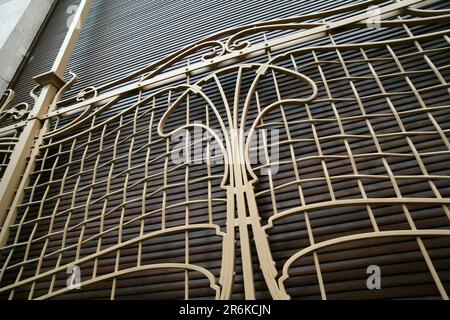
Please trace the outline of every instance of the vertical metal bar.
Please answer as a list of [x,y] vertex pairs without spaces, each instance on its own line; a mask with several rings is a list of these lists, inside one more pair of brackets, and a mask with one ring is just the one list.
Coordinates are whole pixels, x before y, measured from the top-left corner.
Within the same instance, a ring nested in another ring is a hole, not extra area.
[[[41,118],[46,114],[58,91],[62,87],[64,72],[75,47],[81,28],[87,17],[90,8],[92,4],[92,0],[82,0],[64,41],[50,71],[35,78],[43,86],[40,94],[29,116],[28,121],[12,154],[11,155],[9,164],[0,183],[0,223],[3,227],[0,233],[0,246],[5,245],[9,232],[8,225],[13,222],[17,213],[16,204],[19,203],[23,196],[22,190],[26,183],[20,183],[28,180],[28,173],[33,169],[35,152],[30,156],[28,168],[27,162],[33,147],[33,143],[38,136],[43,134],[41,127],[44,132],[49,123],[48,119],[42,126]],[[21,189],[16,192],[20,184]],[[11,205],[11,210],[7,210]]]
[[[191,158],[190,134],[189,130],[186,130],[185,135],[185,142],[186,140],[185,149],[186,162],[185,171],[184,185],[185,199],[186,204],[185,207],[185,227],[189,226],[189,165],[192,163],[190,162],[195,160],[195,153]],[[189,231],[186,230],[184,235],[185,249],[185,264],[188,265],[190,260],[189,257]],[[185,268],[185,281],[184,296],[185,300],[189,300],[189,270]],[[186,100],[186,125],[189,125],[190,121],[190,97],[191,96],[187,95]],[[190,77],[188,73],[187,78],[187,86],[190,82]],[[195,151],[195,139],[193,145]],[[189,66],[189,59],[188,64]]]

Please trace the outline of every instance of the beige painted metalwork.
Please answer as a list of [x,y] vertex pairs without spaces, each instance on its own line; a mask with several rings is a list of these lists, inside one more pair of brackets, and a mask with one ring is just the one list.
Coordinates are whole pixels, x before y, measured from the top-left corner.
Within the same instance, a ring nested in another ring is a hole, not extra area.
[[[62,80],[66,66],[75,46],[80,31],[80,27],[86,18],[92,1],[87,0],[83,0],[80,4],[79,10],[74,18],[69,30],[51,70],[48,73],[35,77],[41,88],[39,97],[36,96],[35,104],[29,115],[28,120],[21,134],[19,142],[17,143],[9,161],[15,165],[8,166],[3,175],[3,179],[0,183],[0,223],[3,224],[5,217],[5,213],[12,200],[11,200],[19,183],[21,175],[25,171],[26,161],[29,154],[34,140],[37,136],[42,125],[40,120],[46,113],[50,104],[54,99],[58,90],[63,86],[64,81]],[[27,112],[29,107],[25,105]],[[13,109],[17,109],[18,105]]]
[[[319,251],[346,243],[384,238],[409,238],[415,241],[441,298],[448,299],[448,295],[424,240],[428,237],[449,237],[450,231],[444,227],[423,228],[417,225],[413,206],[432,207],[450,222],[449,199],[441,191],[449,183],[448,164],[437,175],[429,166],[429,158],[450,156],[449,129],[443,129],[435,115],[450,111],[450,87],[445,75],[450,64],[436,64],[433,56],[450,52],[449,10],[432,10],[427,7],[439,1],[403,0],[386,5],[381,1],[363,1],[346,7],[299,17],[259,23],[222,32],[186,47],[147,67],[110,83],[88,87],[75,96],[62,100],[63,95],[76,79],[75,73],[65,85],[61,79],[80,30],[73,25],[86,17],[91,1],[84,1],[51,72],[36,78],[43,88],[21,132],[19,144],[16,136],[4,138],[8,158],[1,159],[3,167],[9,162],[0,185],[0,215],[5,221],[0,234],[1,258],[0,293],[9,298],[42,299],[68,297],[76,290],[66,285],[67,269],[74,265],[84,270],[80,285],[83,289],[97,286],[114,299],[121,295],[121,282],[129,276],[143,274],[163,278],[177,279],[179,272],[184,284],[183,298],[190,299],[192,290],[206,282],[211,298],[232,299],[237,263],[241,261],[245,299],[256,299],[255,265],[259,265],[268,290],[273,299],[291,299],[289,280],[295,275],[295,264],[311,255],[322,299],[327,299],[327,286],[322,273]],[[336,210],[350,207],[362,208],[370,223],[369,230],[319,241],[312,221],[317,212],[330,208]],[[277,226],[298,216],[302,217],[309,244],[283,260],[275,255],[269,236]],[[367,28],[372,23],[373,13],[367,10],[371,5],[379,5],[379,28],[402,29],[402,36],[375,42],[342,42],[342,33]],[[406,221],[406,227],[384,231],[375,211],[386,207],[397,207]],[[212,267],[198,265],[193,259],[200,238],[206,240],[208,251],[217,263]],[[157,248],[164,253],[164,245],[178,243],[183,254],[171,262],[170,255],[149,261]],[[264,130],[262,147],[253,147],[261,129],[279,129],[281,141],[271,143]],[[416,130],[405,118],[422,115],[432,129]],[[28,108],[9,109],[9,95],[5,100],[0,121],[7,115],[23,116]],[[405,183],[422,185],[430,191],[417,195],[404,194]],[[437,145],[430,151],[423,151],[419,137],[434,136]],[[398,160],[415,162],[410,173],[397,173]],[[322,196],[309,196],[306,185],[324,186]],[[352,185],[357,194],[342,194],[336,185]],[[435,30],[416,35],[413,27],[435,25]],[[283,151],[281,159],[272,161],[269,155],[274,146]],[[273,167],[289,167],[290,176],[279,177]],[[251,158],[254,151],[264,154],[262,163],[254,164]],[[374,119],[383,119],[393,130],[383,131]],[[440,95],[445,103],[431,104],[429,94]],[[191,156],[199,144],[207,151],[196,158]],[[409,59],[421,61],[421,69],[410,68]],[[281,37],[269,38],[273,31],[289,31]],[[373,184],[380,184],[384,190],[373,196]],[[427,85],[418,85],[415,78],[428,77]],[[186,137],[182,146],[174,142],[173,136]],[[286,194],[294,195],[295,201],[283,203]],[[9,123],[0,132],[9,133],[13,128]],[[201,138],[189,139],[195,131],[201,132]],[[175,155],[182,153],[181,162],[173,161]],[[314,174],[304,168],[316,167]],[[377,164],[368,169],[363,164]]]

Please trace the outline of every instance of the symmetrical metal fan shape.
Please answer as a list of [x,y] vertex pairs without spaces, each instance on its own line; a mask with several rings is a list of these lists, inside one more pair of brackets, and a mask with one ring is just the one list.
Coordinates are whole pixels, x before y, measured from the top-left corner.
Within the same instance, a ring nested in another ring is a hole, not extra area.
[[[329,299],[430,297],[448,299],[450,256],[450,197],[450,102],[449,25],[450,11],[446,2],[405,0],[396,2],[364,1],[338,9],[228,30],[191,45],[146,68],[111,83],[87,88],[75,97],[61,98],[70,85],[62,87],[46,116],[28,167],[16,196],[17,206],[11,207],[1,233],[0,296],[6,299],[100,299],[145,298],[150,299],[229,298],[316,298]],[[366,286],[368,266],[381,266],[382,290],[369,290]],[[6,137],[8,145],[18,137]],[[10,122],[1,131],[11,130]]]

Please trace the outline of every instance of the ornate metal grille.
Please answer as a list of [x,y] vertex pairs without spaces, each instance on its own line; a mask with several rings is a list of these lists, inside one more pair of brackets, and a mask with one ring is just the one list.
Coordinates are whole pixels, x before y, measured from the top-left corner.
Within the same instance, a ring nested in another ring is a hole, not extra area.
[[[57,102],[76,77],[61,89],[45,118],[30,165],[24,174],[24,188],[17,193],[18,206],[10,209],[2,234],[0,292],[3,298],[45,299],[50,298],[205,298],[228,299],[243,293],[246,299],[266,297],[282,298],[415,297],[408,290],[408,272],[417,274],[409,280],[427,284],[420,295],[448,299],[449,231],[450,98],[448,57],[450,46],[448,23],[450,16],[445,1],[404,1],[394,2],[366,1],[328,12],[253,25],[227,31],[191,45],[154,64],[111,83],[83,90],[79,95]],[[386,265],[387,287],[378,292],[365,289],[365,268],[371,264]],[[68,270],[77,265],[81,270],[81,291],[67,285]],[[376,41],[364,42],[365,34],[380,35]],[[275,142],[268,135],[269,128],[280,134]],[[399,271],[412,261],[404,279]],[[252,154],[258,154],[262,161],[251,162]],[[278,158],[270,157],[278,149]]]

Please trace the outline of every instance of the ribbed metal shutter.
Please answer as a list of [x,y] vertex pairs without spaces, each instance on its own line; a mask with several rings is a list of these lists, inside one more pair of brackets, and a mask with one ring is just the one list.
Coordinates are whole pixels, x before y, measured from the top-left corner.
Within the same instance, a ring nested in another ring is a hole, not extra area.
[[[83,29],[68,69],[74,71],[81,79],[67,95],[77,93],[83,88],[94,85],[100,85],[143,67],[188,44],[222,30],[260,21],[287,17],[334,8],[354,2],[349,0],[302,1],[288,0],[277,1],[263,0],[240,1],[234,0],[221,1],[217,0],[200,1],[156,0],[125,1],[119,0],[96,0],[91,8],[88,19]],[[29,96],[29,92],[36,84],[31,78],[49,70],[66,34],[68,20],[74,13],[74,7],[80,0],[59,0],[56,9],[32,53],[30,59],[13,88],[16,92],[15,102],[32,101]]]
[[[83,88],[108,82],[146,65],[182,46],[222,29],[258,21],[302,14],[343,5],[352,1],[95,1],[70,65],[81,79],[65,97],[73,96]],[[439,294],[415,240],[408,238],[368,239],[330,247],[320,252],[320,265],[328,299],[378,298],[438,298]],[[371,231],[371,224],[364,205],[350,205],[346,207],[323,209],[311,215],[311,223],[316,242],[341,236]],[[50,65],[64,34],[69,2],[61,1],[35,50],[34,57],[24,71],[16,85],[19,100],[23,100],[31,87],[30,76],[46,71]],[[184,274],[175,273],[165,278],[169,284],[160,285],[150,271],[135,277],[131,276],[119,280],[116,298],[170,298],[183,296]],[[293,254],[309,245],[304,215],[293,215],[275,225],[268,237],[275,261],[279,262],[278,268]],[[313,255],[309,255],[292,269],[292,277],[286,284],[288,292],[293,298],[316,299],[321,297]],[[446,291],[450,292],[450,270],[449,239],[437,237],[423,240]],[[221,244],[209,239],[207,234],[196,234],[191,259],[216,271],[221,267],[217,263]],[[449,229],[450,223],[439,205],[412,205],[411,214],[419,227]],[[184,258],[183,239],[173,236],[147,245],[153,250],[148,252],[146,258],[158,261],[175,261]],[[401,205],[372,207],[381,230],[408,229]],[[388,29],[383,31],[353,31],[337,36],[335,40],[339,43],[382,40],[396,37],[403,32]],[[319,179],[308,183],[304,190],[307,201],[318,202],[329,200],[329,186]],[[97,283],[91,287],[58,298],[109,298],[110,284]],[[373,264],[383,266],[383,290],[370,291],[365,287],[366,267]],[[398,184],[406,196],[430,196],[431,192],[425,184],[412,178]],[[427,159],[426,165],[430,175],[448,175],[448,155],[440,154]],[[305,54],[295,59],[303,72],[316,82],[322,80],[312,55]],[[277,209],[298,207],[298,196],[294,186],[276,194]],[[332,181],[336,196],[345,199],[352,199],[359,192],[355,181]],[[442,150],[442,143],[433,134],[413,138],[423,154]],[[390,164],[396,175],[417,175],[418,166],[415,161],[395,158]],[[388,197],[394,193],[389,182],[366,180],[367,192],[377,197]],[[434,131],[424,114],[412,114],[404,123],[410,131]],[[270,298],[256,258],[256,251],[252,247],[257,298]],[[264,224],[274,214],[271,196],[260,196],[257,201]],[[406,152],[407,144],[394,137],[387,136],[383,142],[386,152]],[[445,91],[436,90],[426,96],[428,103],[436,106],[449,104],[449,98]],[[372,122],[373,127],[385,133],[398,131],[396,121],[379,118]],[[366,175],[382,175],[382,165],[374,160],[357,164]],[[350,174],[346,160],[335,159],[329,163],[330,175]],[[300,169],[305,177],[317,178],[321,163],[306,161]],[[281,166],[275,179],[277,186],[292,180],[292,165]],[[238,256],[233,298],[243,299],[242,274]],[[211,292],[199,278],[193,285],[193,298],[207,298]],[[300,139],[311,137],[310,127],[300,123],[291,128],[291,134]],[[346,152],[343,146],[331,141],[323,144],[324,154],[339,155]],[[449,114],[444,110],[436,110],[433,114],[445,133],[449,128]],[[119,103],[114,109],[94,120],[100,122],[135,102],[132,97]],[[280,78],[280,89],[286,96],[295,93],[298,87],[288,79]],[[321,136],[330,136],[336,134],[337,125],[324,123],[316,125]],[[340,77],[343,67],[324,63],[323,71],[326,76]],[[398,66],[380,60],[374,64],[378,71],[385,73],[398,71]],[[288,121],[300,121],[308,116],[294,108],[285,108]],[[330,88],[336,98],[351,95],[348,87],[338,83]],[[360,121],[345,127],[354,136],[367,134],[366,129]],[[273,100],[273,83],[263,84],[261,103]],[[38,164],[47,169],[52,168],[51,152],[58,153],[56,149],[48,148],[49,154],[41,155]],[[378,94],[378,88],[363,81],[357,91],[362,95]],[[433,62],[440,66],[448,65],[448,50],[433,54]],[[371,153],[373,146],[355,137],[351,148]],[[402,61],[405,68],[423,68],[423,61],[413,56]],[[403,91],[406,83],[391,80],[383,84],[387,91]],[[227,91],[233,92],[237,74],[233,73],[221,79]],[[100,260],[102,273],[112,272],[114,266],[114,256]],[[315,107],[313,118],[330,118],[333,112],[328,108]],[[447,180],[435,181],[445,199],[450,196],[450,186]],[[407,110],[409,105],[415,103],[414,96],[398,97],[398,107]],[[443,27],[439,25],[411,28],[416,35],[425,34]],[[311,145],[297,145],[295,151],[306,157],[316,152]],[[266,194],[271,182],[263,177],[254,192]],[[416,87],[430,86],[435,77],[425,76],[417,79]],[[366,68],[356,65],[348,68],[351,75],[366,76]],[[192,113],[202,120],[204,107],[193,101]],[[377,100],[364,106],[373,112],[386,110]],[[124,252],[121,263],[128,264],[137,253],[131,249]],[[318,60],[328,61],[336,58],[332,52],[319,52]],[[14,282],[17,272],[5,273],[2,285]],[[26,298],[29,289],[26,285],[15,292],[15,298]],[[39,179],[56,179],[38,171],[34,173],[32,183]],[[321,39],[301,45],[305,47],[329,43],[329,39]],[[372,60],[384,55],[386,51],[367,50]],[[25,241],[32,232],[31,226],[21,230],[21,240]],[[406,54],[415,49],[410,45],[397,49],[396,54]],[[19,263],[24,254],[19,248],[10,264]],[[290,159],[290,149],[281,149],[280,159]],[[352,117],[352,109],[343,102],[340,110]],[[67,242],[76,244],[78,234],[69,232]],[[74,118],[64,116],[54,127],[69,123]],[[174,124],[183,122],[185,115],[180,113],[173,117]],[[39,284],[36,292],[44,293],[48,280]],[[139,228],[135,227],[127,231],[125,237],[133,237]],[[281,114],[267,115],[267,121],[280,119]],[[450,77],[450,70],[444,68],[442,73],[447,82]],[[117,153],[126,153],[128,146],[118,146]],[[264,62],[268,57],[252,58],[253,63]],[[32,197],[43,198],[45,190],[41,189]],[[439,47],[440,43],[430,41],[427,48]],[[348,52],[345,59],[350,60],[359,54]],[[91,253],[94,248],[84,248],[80,255]],[[250,76],[243,81],[243,87],[247,88],[251,80]],[[105,238],[106,243],[115,243],[115,236]],[[76,133],[91,127],[90,123],[77,129]],[[174,220],[183,219],[182,212],[176,212]],[[114,217],[108,224],[119,224],[119,217]],[[216,210],[219,216],[226,209],[219,205]],[[76,201],[86,201],[86,194],[82,193]],[[37,218],[37,207],[33,208],[30,216]],[[56,140],[71,139],[72,132]],[[126,168],[126,163],[121,163],[115,170]],[[137,208],[131,208],[128,214],[137,214]],[[46,269],[55,264],[55,260],[47,262]],[[78,211],[75,219],[82,219],[83,213]],[[24,271],[29,276],[34,272],[32,268]],[[192,190],[193,194],[203,187],[199,185]],[[45,224],[38,233],[45,235]],[[24,203],[31,199],[30,189]],[[191,177],[200,177],[203,172],[198,172]],[[255,112],[249,116],[252,120],[257,116]],[[101,208],[95,208],[92,214],[98,213]],[[213,100],[215,90],[210,88]],[[67,201],[61,207],[71,206]],[[68,156],[61,160],[72,161]],[[65,282],[63,277],[56,282]],[[40,253],[37,249],[31,255]]]

